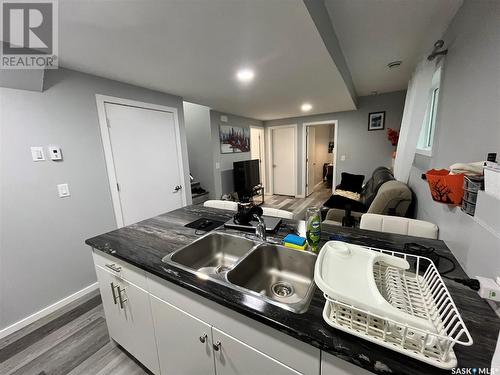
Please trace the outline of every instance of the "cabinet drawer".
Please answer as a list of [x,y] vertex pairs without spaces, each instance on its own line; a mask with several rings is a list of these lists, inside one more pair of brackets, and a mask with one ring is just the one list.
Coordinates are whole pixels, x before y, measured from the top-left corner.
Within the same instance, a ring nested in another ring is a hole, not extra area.
[[99,266],[114,275],[130,282],[136,285],[145,290],[147,290],[146,272],[138,268],[116,258],[112,256],[101,252],[97,250],[93,250],[93,256],[95,265]]

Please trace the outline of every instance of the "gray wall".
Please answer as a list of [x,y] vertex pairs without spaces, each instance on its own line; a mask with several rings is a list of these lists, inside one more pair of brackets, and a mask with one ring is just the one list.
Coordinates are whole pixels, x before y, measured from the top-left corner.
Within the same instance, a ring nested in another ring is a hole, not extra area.
[[450,25],[443,38],[449,50],[445,61],[432,157],[416,156],[409,182],[418,199],[418,218],[434,222],[439,226],[441,239],[445,241],[462,264],[470,276],[483,275],[494,277],[500,273],[500,237],[477,223],[474,219],[457,208],[433,202],[426,182],[420,179],[420,174],[432,168],[448,168],[452,163],[485,160],[488,152],[496,152],[500,154],[500,71],[499,67],[500,55],[499,45],[500,35],[499,21],[500,15],[500,2],[490,1],[472,1],[466,0]]
[[[214,110],[210,110],[210,116],[212,140],[213,160],[214,166],[213,170],[214,174],[215,189],[215,197],[220,198],[221,194],[232,192],[234,189],[233,178],[233,162],[237,161],[250,160],[250,152],[244,153],[222,154],[220,150],[219,129],[220,124],[237,126],[239,127],[250,128],[250,126],[263,127],[263,121],[252,119],[235,115],[223,113]],[[221,115],[226,115],[228,119],[226,123],[220,121]],[[215,163],[219,163],[220,167],[218,170]]]
[[[1,125],[1,189],[0,288],[0,329],[28,316],[80,290],[96,281],[90,248],[83,243],[86,238],[111,230],[116,227],[107,176],[96,108],[95,93],[174,107],[178,109],[184,159],[184,165],[188,166],[185,139],[182,98],[68,70],[60,69],[45,72],[45,92],[34,92],[4,88],[0,89]],[[31,159],[30,146],[45,146],[55,143],[63,148],[64,161],[56,163],[49,160],[35,163]],[[69,182],[71,197],[62,199],[57,197],[56,183]]]
[[210,199],[216,199],[215,191],[213,153],[210,113],[210,108],[200,105],[188,102],[184,102],[184,114],[188,152],[190,170],[196,181],[200,182],[202,187],[209,192]]
[[[400,91],[391,93],[370,96],[358,97],[358,110],[276,120],[266,121],[264,127],[294,124],[298,125],[297,133],[298,145],[297,161],[298,171],[298,195],[304,195],[303,189],[304,185],[302,166],[303,162],[302,135],[303,123],[328,120],[338,120],[338,138],[336,142],[337,152],[337,182],[340,183],[340,172],[346,172],[365,175],[366,180],[377,166],[391,166],[391,159],[394,148],[387,139],[387,128],[400,129],[406,91]],[[385,130],[377,131],[368,131],[368,113],[377,111],[386,111]],[[346,155],[345,161],[341,161],[341,155]]]
[[19,89],[41,92],[43,88],[44,76],[44,70],[33,69],[31,70],[10,70],[0,69],[0,87]]

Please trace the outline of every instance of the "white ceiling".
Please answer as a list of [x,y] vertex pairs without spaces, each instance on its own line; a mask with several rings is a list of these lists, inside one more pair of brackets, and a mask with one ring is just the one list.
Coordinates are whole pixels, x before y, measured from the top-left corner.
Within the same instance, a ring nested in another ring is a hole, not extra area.
[[[432,50],[434,42],[441,37],[458,9],[464,0],[324,0],[334,28],[352,76],[353,82],[358,95],[368,95],[373,91],[380,93],[406,89],[409,78],[416,65],[417,61]],[[386,64],[395,60],[403,60],[402,65],[397,69],[388,69]]]
[[[264,120],[301,115],[300,104],[308,100],[313,106],[311,114],[354,109],[354,103],[338,70],[328,53],[304,5],[302,0],[257,0],[235,1],[220,0],[152,1],[110,1],[64,0],[59,2],[59,20],[60,65],[69,68],[181,96],[185,99],[223,111]],[[241,67],[253,67],[256,74],[254,82],[245,86],[235,81],[236,70]]]

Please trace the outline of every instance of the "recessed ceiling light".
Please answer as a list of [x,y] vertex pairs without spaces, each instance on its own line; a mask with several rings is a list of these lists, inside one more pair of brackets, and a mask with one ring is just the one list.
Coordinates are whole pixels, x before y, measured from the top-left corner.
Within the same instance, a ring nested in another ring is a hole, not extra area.
[[307,112],[311,110],[312,109],[312,105],[309,103],[304,103],[301,105],[301,109],[303,112]]
[[254,78],[255,74],[253,70],[244,68],[238,71],[236,75],[237,79],[241,82],[247,83],[252,81]]
[[393,61],[387,64],[387,65],[390,69],[399,67],[402,63],[402,61],[398,60],[397,61]]

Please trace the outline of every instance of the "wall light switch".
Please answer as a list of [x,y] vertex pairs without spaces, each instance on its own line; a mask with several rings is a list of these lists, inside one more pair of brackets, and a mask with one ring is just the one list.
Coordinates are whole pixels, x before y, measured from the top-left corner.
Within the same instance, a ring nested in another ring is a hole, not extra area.
[[228,122],[228,117],[225,115],[221,115],[220,117],[220,121],[223,122]]
[[44,161],[45,159],[44,150],[43,152],[43,147],[33,146],[35,147],[31,147],[32,160],[35,161]]
[[346,159],[346,155],[341,155],[341,161],[345,161]]
[[58,194],[60,198],[66,197],[69,197],[70,195],[69,187],[67,183],[63,183],[65,184],[57,184]]
[[215,163],[215,168],[216,170],[220,169],[220,163],[218,162]]

